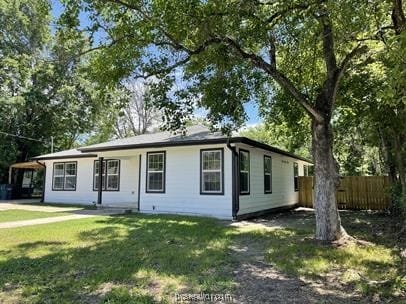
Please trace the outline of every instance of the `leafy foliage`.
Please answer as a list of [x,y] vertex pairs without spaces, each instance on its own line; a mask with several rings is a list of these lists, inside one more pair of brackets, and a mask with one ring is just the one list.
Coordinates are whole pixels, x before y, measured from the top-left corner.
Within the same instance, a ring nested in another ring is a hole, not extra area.
[[87,45],[84,36],[68,29],[60,28],[55,32],[51,33],[50,25],[51,19],[49,1],[27,1],[0,1],[0,19],[3,25],[0,31],[0,43],[1,47],[0,56],[0,132],[0,179],[6,179],[6,170],[11,163],[18,161],[24,161],[35,155],[50,151],[51,136],[55,138],[55,150],[72,147],[79,135],[87,131],[92,127],[94,119],[104,99],[102,90],[96,90],[96,86],[90,79],[86,70],[86,58],[78,57],[77,53]]
[[270,123],[266,125],[262,124],[257,126],[244,129],[240,132],[240,135],[268,144],[304,157],[311,158],[311,152],[310,135],[308,130],[302,128],[299,130],[295,130],[290,126],[286,123],[283,122],[279,124],[277,123]]

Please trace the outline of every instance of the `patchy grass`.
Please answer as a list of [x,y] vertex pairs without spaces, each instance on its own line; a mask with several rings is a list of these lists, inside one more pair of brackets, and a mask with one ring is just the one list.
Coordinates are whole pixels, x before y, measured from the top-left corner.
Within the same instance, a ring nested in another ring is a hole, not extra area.
[[175,292],[226,291],[232,289],[232,280],[225,268],[231,258],[226,251],[231,241],[225,226],[215,220],[189,217],[128,215],[124,216],[100,217],[42,225],[40,229],[36,226],[0,230],[0,269],[1,303],[13,298],[18,299],[17,303],[96,303],[105,301],[109,303],[138,303],[169,302]]
[[68,215],[67,213],[59,212],[49,212],[33,211],[29,211],[17,209],[10,209],[12,210],[8,210],[0,211],[0,223],[5,222],[15,221],[26,220],[44,218],[51,217],[64,216]]
[[[355,291],[365,296],[371,296],[387,298],[406,296],[405,260],[401,256],[401,248],[394,238],[394,233],[390,229],[390,217],[377,214],[369,214],[365,212],[346,212],[341,214],[344,226],[350,234],[356,238],[368,242],[352,242],[344,246],[325,246],[314,241],[314,222],[313,215],[308,213],[296,213],[279,215],[277,221],[283,227],[275,228],[271,226],[262,228],[247,226],[240,231],[240,236],[254,240],[263,245],[266,261],[285,274],[302,279],[308,283],[321,282],[337,286],[342,289],[350,291]],[[272,216],[268,219],[272,220]]]
[[[351,235],[368,240],[370,244],[354,244],[337,248],[322,246],[312,240],[314,220],[312,214],[295,213],[277,214],[264,220],[233,227],[213,219],[175,216],[125,215],[93,218],[41,225],[0,230],[0,303],[171,303],[175,293],[229,293],[237,295],[250,292],[247,286],[234,273],[241,268],[243,263],[251,263],[258,253],[267,262],[256,264],[262,270],[272,269],[282,276],[305,282],[304,292],[312,293],[317,302],[325,302],[326,296],[311,286],[315,281],[333,285],[345,293],[354,293],[366,299],[366,304],[373,297],[383,301],[391,301],[405,296],[404,281],[404,262],[400,257],[400,249],[391,238],[391,232],[381,223],[388,223],[390,218],[356,212],[343,215],[344,224]],[[267,288],[257,292],[271,292],[272,282],[253,273],[249,280],[262,280]],[[284,300],[289,299],[289,282],[285,280],[286,294]],[[233,251],[236,247],[245,250],[245,254]]]

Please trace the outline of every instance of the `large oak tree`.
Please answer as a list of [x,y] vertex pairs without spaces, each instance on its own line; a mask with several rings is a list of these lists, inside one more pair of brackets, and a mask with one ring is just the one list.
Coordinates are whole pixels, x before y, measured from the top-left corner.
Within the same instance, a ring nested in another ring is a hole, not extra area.
[[241,125],[245,118],[244,103],[251,101],[272,107],[272,96],[282,91],[308,114],[311,120],[313,158],[315,162],[315,188],[316,238],[325,241],[338,240],[344,234],[336,204],[336,190],[339,180],[337,166],[332,149],[333,135],[331,122],[341,81],[348,71],[370,55],[368,51],[370,47],[376,48],[379,43],[369,38],[393,28],[391,20],[393,2],[341,0],[337,1],[317,0],[313,1],[243,0],[128,0],[68,1],[63,19],[74,24],[81,10],[87,13],[91,24],[86,30],[90,32],[97,55],[92,65],[99,80],[107,84],[131,77],[156,76],[155,97],[172,127],[179,127],[197,105],[208,109],[208,118],[215,124],[224,126]]

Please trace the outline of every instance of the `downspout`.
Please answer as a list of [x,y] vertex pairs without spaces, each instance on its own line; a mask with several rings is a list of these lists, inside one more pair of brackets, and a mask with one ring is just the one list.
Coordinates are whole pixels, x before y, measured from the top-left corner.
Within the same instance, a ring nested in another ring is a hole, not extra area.
[[234,220],[236,220],[239,209],[239,194],[237,182],[238,182],[238,175],[237,177],[238,171],[238,153],[235,146],[231,146],[230,142],[230,138],[228,138],[227,141],[227,147],[232,153],[232,216]]
[[98,162],[99,167],[98,184],[98,192],[97,205],[100,206],[101,206],[102,202],[102,189],[103,171],[103,163],[104,159],[103,157],[99,157],[99,164]]
[[42,196],[40,202],[44,202],[45,196],[46,180],[46,167],[45,163],[42,163],[37,160],[35,161],[44,168],[43,184],[42,191]]
[[139,172],[138,181],[138,195],[137,210],[140,211],[140,205],[141,183],[141,172],[142,158],[142,154],[140,154],[139,157],[139,170],[138,174]]

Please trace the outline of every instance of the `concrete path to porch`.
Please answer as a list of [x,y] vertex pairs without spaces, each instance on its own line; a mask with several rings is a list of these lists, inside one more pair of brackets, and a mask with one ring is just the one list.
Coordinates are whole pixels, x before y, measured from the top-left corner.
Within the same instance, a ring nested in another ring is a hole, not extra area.
[[[107,216],[120,214],[124,214],[126,210],[117,208],[111,209],[85,209],[80,207],[48,206],[31,205],[26,203],[22,203],[19,201],[0,201],[0,211],[11,210],[19,210],[34,211],[49,212],[50,216],[45,218],[41,218],[28,220],[14,221],[0,223],[0,229],[20,227],[52,223],[78,219],[88,218],[98,216]],[[51,215],[56,212],[66,212],[67,216],[53,216]]]

